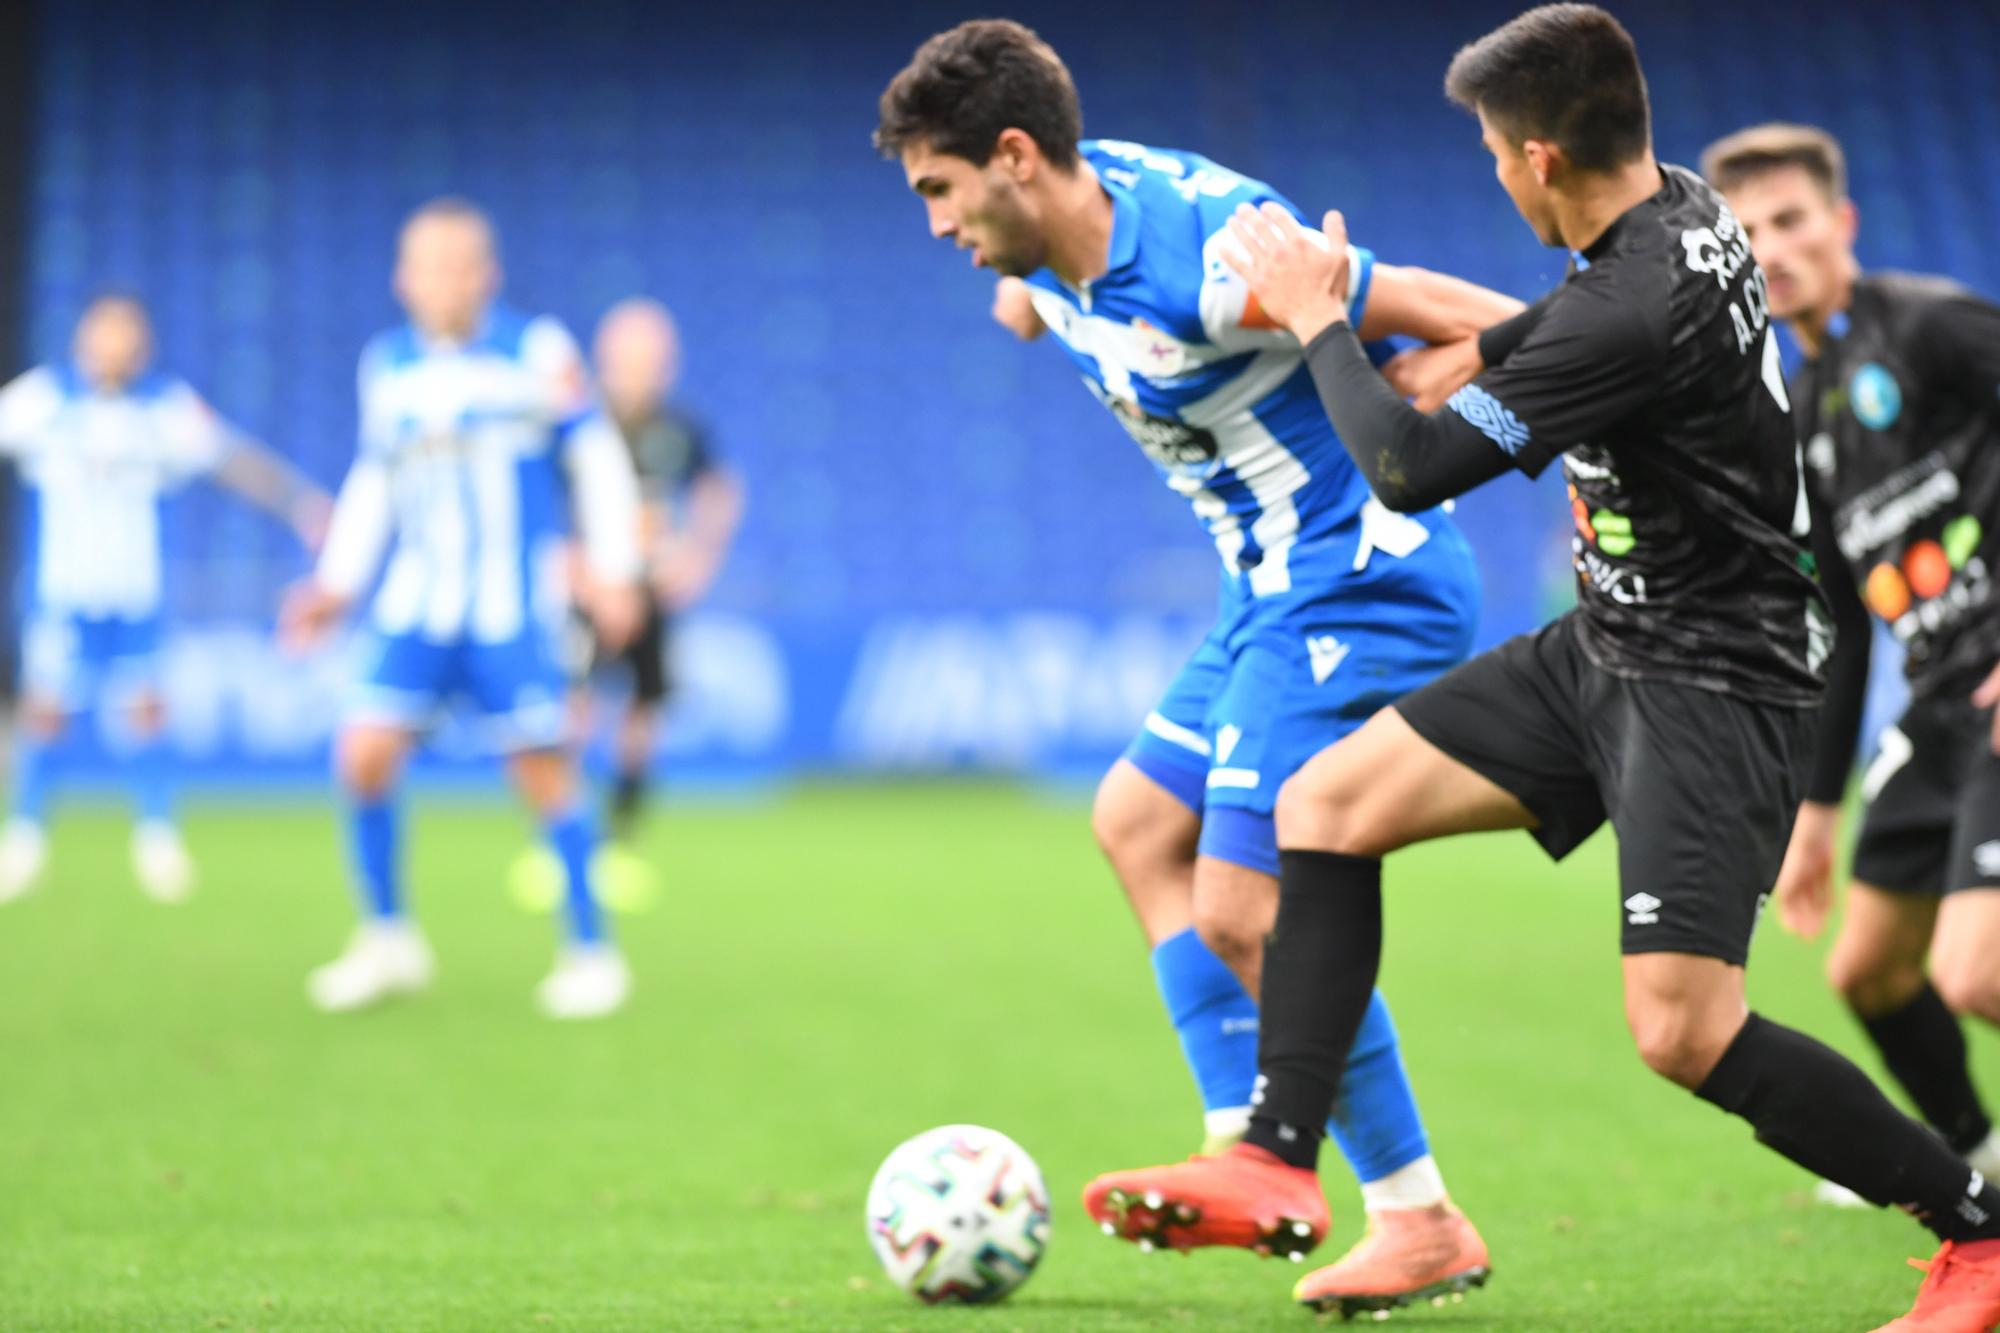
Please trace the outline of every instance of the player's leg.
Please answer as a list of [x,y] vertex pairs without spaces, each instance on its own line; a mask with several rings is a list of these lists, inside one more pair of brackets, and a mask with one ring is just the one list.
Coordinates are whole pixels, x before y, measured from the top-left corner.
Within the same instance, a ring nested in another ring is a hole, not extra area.
[[537,1004],[551,1017],[573,1019],[600,1017],[621,1008],[630,993],[630,971],[610,940],[592,865],[599,841],[597,826],[568,739],[564,705],[565,677],[557,650],[557,630],[530,624],[515,641],[466,647],[466,685],[484,716],[495,748],[507,755],[510,780],[538,822],[562,875],[564,935],[554,970],[537,986]]
[[24,693],[16,714],[13,750],[12,810],[0,834],[0,904],[20,896],[36,885],[46,865],[48,852],[47,823],[70,714],[61,700],[47,692],[31,688]]
[[603,1017],[622,1007],[630,993],[630,971],[609,938],[591,864],[598,845],[598,835],[572,754],[563,748],[544,746],[519,750],[509,760],[510,778],[540,823],[549,848],[563,871],[565,937],[554,970],[536,989],[537,1002],[546,1015],[564,1020]]
[[410,636],[377,636],[335,744],[334,767],[342,804],[350,868],[357,894],[360,921],[344,953],[308,976],[308,994],[316,1006],[331,1013],[354,1010],[428,987],[435,969],[432,953],[408,910],[403,878],[401,821],[397,797],[401,775],[420,729],[431,720],[448,686],[453,666],[450,649]]
[[1204,1152],[1226,1143],[1241,1132],[1256,1071],[1257,1007],[1236,976],[1211,952],[1194,929],[1194,872],[1212,744],[1205,721],[1229,661],[1218,634],[1203,642],[1172,683],[1122,757],[1101,780],[1093,805],[1091,829],[1129,902],[1148,946],[1158,990],[1201,1098],[1204,1116]]
[[95,673],[86,659],[81,627],[76,617],[40,612],[29,615],[22,632],[21,700],[16,713],[10,814],[0,834],[0,903],[22,895],[35,885],[46,865],[48,852],[47,824],[54,791],[58,781],[70,720],[95,691]]
[[614,842],[629,843],[646,806],[663,705],[668,693],[665,626],[660,611],[650,608],[642,628],[624,655],[631,671],[632,695],[619,722],[614,744],[614,780],[610,812],[610,837]]
[[[1798,795],[1799,760],[1812,740],[1814,720],[1809,712],[1755,705],[1720,694],[1656,682],[1622,682],[1604,675],[1585,700],[1619,839],[1626,1015],[1641,1056],[1653,1071],[1752,1125],[1759,1143],[1873,1203],[1903,1207],[1962,1253],[1959,1269],[1988,1275],[2000,1261],[2000,1196],[1937,1135],[1904,1114],[1847,1058],[1807,1036],[1752,1013],[1744,1002],[1742,969],[1763,900],[1778,873]],[[1990,1293],[1991,1321],[1951,1327],[1986,1327],[2000,1318],[2000,1284]]]
[[[1265,948],[1262,985],[1261,1090],[1246,1143],[1229,1154],[1191,1164],[1099,1177],[1090,1194],[1121,1190],[1160,1205],[1152,1212],[1175,1227],[1166,1237],[1174,1245],[1233,1245],[1300,1254],[1319,1240],[1316,1162],[1325,1120],[1337,1101],[1347,1061],[1370,1012],[1381,945],[1380,855],[1408,842],[1458,831],[1532,826],[1553,851],[1566,850],[1603,820],[1552,690],[1536,686],[1538,642],[1520,639],[1416,691],[1313,759],[1285,782],[1275,806],[1281,871],[1277,926]],[[1320,1305],[1315,1273],[1301,1284],[1300,1299]],[[1465,741],[1448,753],[1435,738],[1456,732]],[[1512,779],[1524,796],[1501,786],[1496,774]]]
[[107,626],[115,635],[115,660],[108,675],[124,705],[126,722],[134,747],[125,760],[136,806],[131,852],[134,874],[142,889],[155,900],[169,903],[183,901],[195,887],[195,867],[179,830],[174,803],[173,757],[166,733],[166,706],[159,670],[160,623],[155,616],[139,621],[116,621]]

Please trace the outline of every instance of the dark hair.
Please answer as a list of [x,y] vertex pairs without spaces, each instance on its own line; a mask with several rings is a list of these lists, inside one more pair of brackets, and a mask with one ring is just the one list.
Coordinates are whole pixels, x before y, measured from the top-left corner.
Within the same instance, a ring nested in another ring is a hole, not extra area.
[[1844,154],[1838,141],[1823,129],[1798,124],[1768,123],[1741,130],[1711,144],[1701,155],[1702,172],[1714,187],[1727,194],[1747,180],[1773,170],[1789,167],[1801,167],[1831,202],[1845,197],[1847,188]]
[[1613,16],[1592,4],[1549,4],[1530,10],[1457,52],[1446,75],[1445,92],[1453,102],[1482,114],[1516,145],[1530,138],[1554,142],[1573,165],[1584,171],[1608,171],[1640,157],[1651,141],[1647,88],[1632,38]]
[[907,145],[919,144],[982,166],[992,157],[999,135],[1010,127],[1027,133],[1051,164],[1066,171],[1076,164],[1083,125],[1079,100],[1069,72],[1055,51],[1031,30],[1012,20],[984,19],[964,22],[927,40],[881,94],[874,146],[886,157],[897,157]]

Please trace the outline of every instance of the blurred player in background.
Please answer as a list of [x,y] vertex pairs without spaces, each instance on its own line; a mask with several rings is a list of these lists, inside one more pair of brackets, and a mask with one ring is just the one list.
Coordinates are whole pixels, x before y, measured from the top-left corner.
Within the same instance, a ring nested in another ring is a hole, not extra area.
[[655,301],[636,297],[614,306],[601,321],[593,344],[605,424],[613,428],[635,467],[641,494],[641,524],[643,621],[637,635],[621,649],[599,644],[598,660],[621,659],[630,670],[632,691],[617,729],[615,783],[610,809],[610,835],[618,842],[629,840],[644,808],[663,706],[672,687],[669,655],[673,617],[695,605],[713,584],[727,556],[744,509],[744,491],[738,478],[716,461],[706,429],[672,402],[681,366],[678,330],[669,310]]
[[[1709,147],[1703,170],[1728,197],[1768,278],[1771,313],[1788,322],[1806,354],[1790,385],[1794,422],[1804,453],[1820,569],[1839,627],[1813,770],[1775,893],[1781,922],[1801,935],[1816,936],[1830,911],[1840,810],[1855,752],[1869,676],[1873,610],[1902,643],[1911,699],[1863,781],[1868,806],[1854,851],[1845,918],[1827,962],[1829,977],[1927,1122],[1986,1176],[2000,1179],[2000,1139],[1971,1079],[1959,1013],[2000,1024],[2000,730],[2000,601],[1993,577],[2000,558],[2000,309],[1941,277],[1861,272],[1854,251],[1859,216],[1846,191],[1844,155],[1834,138],[1812,127],[1775,124],[1746,129]],[[1860,1203],[1850,1192],[1823,1181],[1820,1198]]]
[[567,933],[554,970],[535,992],[542,1011],[556,1018],[588,1018],[619,1009],[629,992],[629,970],[607,937],[590,880],[596,830],[567,741],[566,684],[558,643],[570,601],[564,561],[572,501],[593,580],[583,590],[603,641],[622,647],[638,627],[637,494],[629,458],[606,433],[572,433],[590,398],[582,360],[569,333],[553,317],[526,318],[496,304],[501,276],[494,235],[486,216],[464,201],[444,199],[419,208],[402,229],[394,285],[410,323],[373,339],[361,359],[359,454],[342,488],[317,573],[289,597],[281,630],[299,648],[328,634],[389,561],[373,603],[371,649],[337,744],[337,769],[345,793],[364,920],[344,954],[309,977],[310,998],[328,1012],[356,1009],[427,986],[434,970],[430,948],[407,912],[394,790],[417,737],[455,700],[472,704],[485,742],[508,757],[510,775],[564,869]]
[[[1195,155],[1106,140],[1084,140],[1077,95],[1060,57],[1029,30],[1009,21],[972,21],[930,39],[882,96],[876,141],[924,201],[933,235],[970,250],[973,264],[1000,272],[994,315],[1023,338],[1052,333],[1102,401],[1205,524],[1222,560],[1221,619],[1098,790],[1093,825],[1150,943],[1160,991],[1204,1100],[1208,1152],[1235,1142],[1249,1121],[1255,1070],[1262,943],[1275,916],[1278,861],[1272,814],[1277,789],[1297,766],[1392,699],[1454,665],[1469,651],[1478,601],[1476,573],[1465,541],[1441,511],[1396,516],[1378,504],[1334,436],[1293,337],[1268,318],[1216,252],[1238,201],[1283,201],[1270,189]],[[1486,1274],[1487,1247],[1450,1201],[1416,1109],[1387,1007],[1378,993],[1345,1074],[1332,1128],[1362,1184],[1370,1233],[1323,1281],[1328,1300],[1346,1310],[1386,1308]],[[1520,303],[1451,278],[1380,264],[1361,251],[1353,311],[1371,336],[1461,339],[1517,311]]]
[[123,758],[137,797],[132,864],[142,889],[159,901],[180,901],[194,888],[195,869],[175,823],[159,673],[163,585],[162,506],[169,493],[190,479],[207,476],[288,523],[310,549],[324,533],[329,499],[280,457],[231,429],[185,382],[152,369],[152,332],[144,305],[128,295],[107,295],[91,303],[76,328],[71,362],[32,369],[0,390],[0,449],[19,469],[27,540],[20,580],[23,654],[13,813],[0,838],[0,902],[26,892],[47,860],[46,821],[66,730],[92,708],[120,708],[137,748]]

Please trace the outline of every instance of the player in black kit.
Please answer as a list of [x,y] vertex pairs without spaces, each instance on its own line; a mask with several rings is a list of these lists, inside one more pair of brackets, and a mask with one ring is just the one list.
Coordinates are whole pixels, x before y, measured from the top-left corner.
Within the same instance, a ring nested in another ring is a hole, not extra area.
[[1983,1173],[2000,1175],[2000,1140],[1970,1078],[1958,1013],[2000,1023],[2000,747],[1993,706],[2000,675],[2000,602],[1993,576],[2000,559],[2000,308],[1939,277],[1861,272],[1854,253],[1858,214],[1847,196],[1843,153],[1831,136],[1810,126],[1757,126],[1719,141],[1704,154],[1704,171],[1727,196],[1769,278],[1772,314],[1789,322],[1807,355],[1790,385],[1824,578],[1840,628],[1812,773],[1775,895],[1781,921],[1804,936],[1817,935],[1831,907],[1834,845],[1867,685],[1873,610],[1903,646],[1911,699],[1863,781],[1867,810],[1855,849],[1846,915],[1828,960],[1828,975],[1928,1122]]
[[[1807,548],[1807,510],[1761,271],[1733,214],[1699,177],[1654,161],[1644,80],[1629,35],[1594,5],[1546,5],[1459,51],[1445,80],[1448,96],[1477,114],[1501,181],[1539,239],[1576,257],[1564,284],[1479,340],[1486,370],[1428,417],[1404,402],[1369,363],[1339,304],[1348,282],[1339,215],[1327,216],[1328,251],[1285,218],[1240,212],[1236,263],[1268,315],[1300,337],[1332,423],[1386,505],[1427,508],[1516,467],[1531,474],[1563,456],[1577,525],[1578,610],[1413,692],[1296,773],[1278,797],[1281,903],[1264,961],[1259,1093],[1246,1141],[1225,1155],[1099,1178],[1086,1189],[1085,1204],[1111,1231],[1154,1243],[1303,1251],[1324,1235],[1327,1213],[1313,1168],[1344,1060],[1376,979],[1382,942],[1381,856],[1416,842],[1475,830],[1526,828],[1559,857],[1608,818],[1619,833],[1625,1013],[1642,1057],[1653,1070],[1752,1124],[1761,1142],[1878,1204],[1907,1207],[1944,1241],[1904,1329],[1987,1329],[2000,1319],[2000,1194],[1837,1052],[1747,1010],[1743,967],[1761,899],[1778,874],[1813,736],[1831,633]],[[1314,1306],[1324,1297],[1309,1274],[1295,1295]]]

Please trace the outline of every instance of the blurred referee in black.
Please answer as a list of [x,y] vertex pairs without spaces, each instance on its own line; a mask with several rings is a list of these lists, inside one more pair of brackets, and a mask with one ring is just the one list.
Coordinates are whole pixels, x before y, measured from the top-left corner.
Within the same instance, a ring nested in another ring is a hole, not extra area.
[[701,600],[719,573],[739,525],[746,497],[740,480],[717,462],[705,428],[671,401],[680,374],[680,344],[676,324],[666,307],[647,298],[632,298],[615,305],[599,323],[593,348],[604,408],[632,453],[642,492],[642,539],[649,595],[647,622],[630,646],[611,658],[599,651],[598,666],[621,660],[630,670],[633,690],[616,737],[616,777],[609,824],[611,839],[628,842],[645,804],[662,709],[672,685],[668,659],[673,617]]

